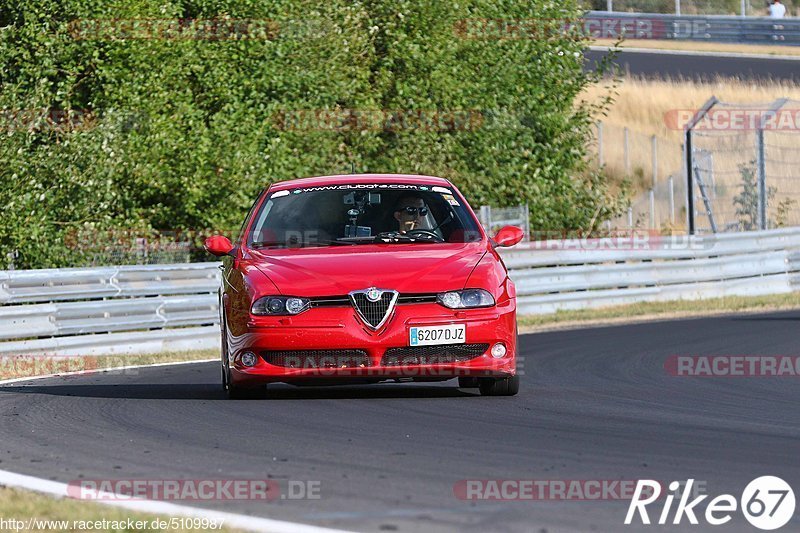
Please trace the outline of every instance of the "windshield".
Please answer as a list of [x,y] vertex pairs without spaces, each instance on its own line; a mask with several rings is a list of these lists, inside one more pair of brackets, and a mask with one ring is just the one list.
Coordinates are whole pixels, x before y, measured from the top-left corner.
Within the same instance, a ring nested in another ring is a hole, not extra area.
[[461,201],[449,187],[400,184],[347,184],[302,188],[272,192],[255,216],[247,242],[250,247],[283,247],[353,245],[372,243],[458,243],[479,241],[481,236],[478,226]]

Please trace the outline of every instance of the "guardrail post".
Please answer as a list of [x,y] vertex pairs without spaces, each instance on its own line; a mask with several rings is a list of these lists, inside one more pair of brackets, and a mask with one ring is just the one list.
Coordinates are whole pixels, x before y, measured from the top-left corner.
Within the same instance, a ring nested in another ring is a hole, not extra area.
[[741,17],[745,17],[747,16],[747,12],[746,5],[747,4],[746,0],[741,0],[741,8],[740,15]]
[[613,0],[607,0],[607,11],[609,12],[613,12]]
[[681,0],[675,0],[675,14],[678,16],[682,15],[681,14]]
[[628,229],[632,229],[633,227],[633,211],[631,206],[629,206],[628,209],[627,213],[628,223]]

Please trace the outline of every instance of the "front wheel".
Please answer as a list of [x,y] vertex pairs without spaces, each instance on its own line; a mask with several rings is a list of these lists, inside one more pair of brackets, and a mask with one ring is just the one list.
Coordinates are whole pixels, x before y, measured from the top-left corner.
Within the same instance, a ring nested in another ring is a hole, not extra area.
[[519,390],[519,384],[520,380],[519,375],[515,375],[508,378],[493,379],[495,378],[479,378],[479,388],[481,395],[488,396],[513,396],[517,394]]

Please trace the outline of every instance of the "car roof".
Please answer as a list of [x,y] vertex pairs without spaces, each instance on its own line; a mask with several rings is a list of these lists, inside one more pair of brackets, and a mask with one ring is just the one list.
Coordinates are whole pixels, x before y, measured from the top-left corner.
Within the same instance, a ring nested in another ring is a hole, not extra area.
[[325,185],[358,184],[372,184],[395,183],[448,186],[452,188],[452,184],[447,180],[443,178],[431,176],[403,174],[346,174],[342,175],[319,176],[283,181],[275,183],[269,188],[273,191],[291,189],[298,187],[309,187]]

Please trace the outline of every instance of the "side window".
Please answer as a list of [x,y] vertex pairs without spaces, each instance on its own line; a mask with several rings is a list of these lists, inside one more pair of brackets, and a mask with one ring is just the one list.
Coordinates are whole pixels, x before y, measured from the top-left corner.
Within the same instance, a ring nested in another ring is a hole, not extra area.
[[275,204],[271,198],[265,201],[260,212],[256,216],[254,221],[253,221],[251,233],[246,240],[247,244],[249,245],[255,242],[262,240],[261,234],[265,224],[266,219]]
[[250,242],[244,234],[247,226],[254,212],[262,197],[266,192],[264,189],[257,197],[249,210],[239,231],[239,234],[235,244],[238,246],[241,246],[242,242]]

